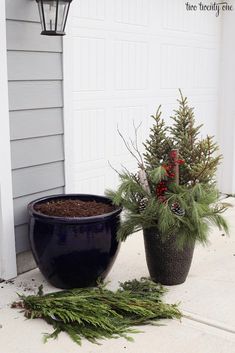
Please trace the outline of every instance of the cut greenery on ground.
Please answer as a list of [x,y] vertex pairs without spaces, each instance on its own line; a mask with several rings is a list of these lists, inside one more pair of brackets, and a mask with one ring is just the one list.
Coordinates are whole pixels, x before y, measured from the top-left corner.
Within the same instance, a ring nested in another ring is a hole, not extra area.
[[77,289],[52,293],[43,295],[41,290],[38,295],[28,296],[20,295],[20,301],[12,304],[12,308],[18,308],[23,309],[24,314],[27,318],[32,319],[40,318],[52,325],[54,329],[53,333],[45,335],[45,339],[52,338],[57,338],[61,332],[66,332],[74,341],[80,345],[83,337],[93,343],[97,343],[101,339],[125,337],[128,340],[133,340],[130,334],[141,332],[133,327],[148,324],[156,325],[159,319],[166,319],[181,318],[181,314],[177,306],[164,303],[162,297],[166,290],[161,286],[148,279],[144,278],[139,281],[137,280],[128,281],[120,284],[120,288],[116,291],[111,291],[101,284],[96,288]]

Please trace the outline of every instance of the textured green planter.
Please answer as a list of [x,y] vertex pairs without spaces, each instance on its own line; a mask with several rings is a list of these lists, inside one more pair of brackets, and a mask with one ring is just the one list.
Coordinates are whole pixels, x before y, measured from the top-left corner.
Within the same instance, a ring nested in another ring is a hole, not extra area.
[[186,246],[181,250],[177,250],[175,244],[175,237],[171,236],[166,242],[162,242],[161,238],[155,229],[144,229],[144,240],[146,256],[147,265],[149,270],[150,276],[153,281],[158,282],[164,285],[173,285],[182,284],[186,279],[190,269],[191,264],[194,251],[195,244],[191,246]]

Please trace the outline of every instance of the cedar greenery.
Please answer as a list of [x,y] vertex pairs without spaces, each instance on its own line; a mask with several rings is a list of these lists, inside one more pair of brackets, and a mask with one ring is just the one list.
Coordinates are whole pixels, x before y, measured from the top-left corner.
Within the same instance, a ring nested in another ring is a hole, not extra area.
[[[195,121],[193,108],[189,107],[187,98],[183,96],[180,90],[179,107],[172,118],[173,126],[166,126],[164,121],[161,117],[161,107],[159,107],[155,116],[153,116],[154,124],[151,129],[149,139],[144,143],[145,152],[138,164],[139,171],[144,172],[148,185],[139,177],[140,173],[134,174],[125,170],[119,174],[121,183],[117,191],[107,190],[106,194],[110,197],[115,205],[122,205],[125,211],[125,218],[121,224],[118,233],[118,238],[123,241],[131,234],[143,228],[155,228],[161,236],[163,241],[174,233],[177,237],[177,246],[181,248],[196,241],[206,244],[208,240],[208,235],[211,224],[228,233],[228,226],[222,214],[229,205],[225,203],[218,203],[219,195],[215,181],[215,175],[222,156],[217,154],[219,148],[212,135],[200,139],[200,130],[202,125],[197,126]],[[172,151],[177,151],[178,160],[173,163],[177,168],[178,178],[174,180],[169,175],[169,165],[173,164],[170,156]],[[182,211],[177,213],[174,209]]]
[[66,291],[62,291],[43,295],[41,291],[38,295],[24,296],[20,296],[21,302],[12,303],[12,308],[22,308],[26,317],[30,319],[41,318],[54,327],[54,332],[45,336],[45,340],[52,338],[56,339],[61,332],[66,332],[77,344],[81,345],[82,337],[93,343],[97,343],[100,339],[124,337],[128,340],[132,341],[130,334],[141,332],[132,327],[136,326],[150,324],[156,324],[159,319],[166,319],[181,318],[181,314],[177,306],[163,303],[162,297],[166,290],[161,286],[146,278],[139,280],[133,280],[120,284],[120,288],[115,292],[107,289],[105,285],[99,284],[97,288],[77,289]]

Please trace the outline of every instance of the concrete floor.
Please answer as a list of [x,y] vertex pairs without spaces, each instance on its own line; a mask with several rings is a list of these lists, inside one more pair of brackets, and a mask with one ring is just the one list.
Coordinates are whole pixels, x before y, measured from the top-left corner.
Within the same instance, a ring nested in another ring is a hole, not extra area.
[[[30,294],[37,291],[38,286],[43,283],[45,292],[55,290],[45,282],[38,270],[34,270],[20,276],[11,283],[0,283],[0,352],[5,353],[73,353],[78,352],[89,353],[118,352],[139,353],[235,353],[235,208],[231,208],[225,213],[230,225],[231,233],[230,237],[224,237],[220,231],[213,230],[210,237],[211,243],[209,247],[205,248],[198,246],[195,251],[193,262],[188,279],[183,285],[169,287],[169,291],[166,296],[166,302],[179,302],[184,315],[182,322],[165,320],[161,327],[146,326],[141,329],[145,332],[134,336],[135,342],[131,343],[122,339],[103,341],[101,346],[93,345],[83,340],[82,347],[77,346],[65,334],[61,334],[57,341],[50,341],[45,345],[42,340],[42,333],[51,332],[51,327],[41,320],[26,320],[18,310],[9,309],[10,303],[17,298],[16,292]],[[123,244],[120,253],[112,270],[108,277],[111,282],[110,286],[113,290],[118,286],[117,282],[148,275],[145,259],[142,236],[140,233],[129,238],[127,242]],[[229,202],[235,206],[235,199],[230,197]]]

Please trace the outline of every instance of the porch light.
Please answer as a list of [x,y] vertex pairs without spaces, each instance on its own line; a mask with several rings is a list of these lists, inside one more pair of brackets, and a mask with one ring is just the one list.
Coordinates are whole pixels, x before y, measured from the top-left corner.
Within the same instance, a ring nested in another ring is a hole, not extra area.
[[41,35],[57,36],[61,36],[65,35],[65,28],[69,10],[72,0],[36,0],[38,4],[39,11],[41,24],[42,26],[42,30]]

